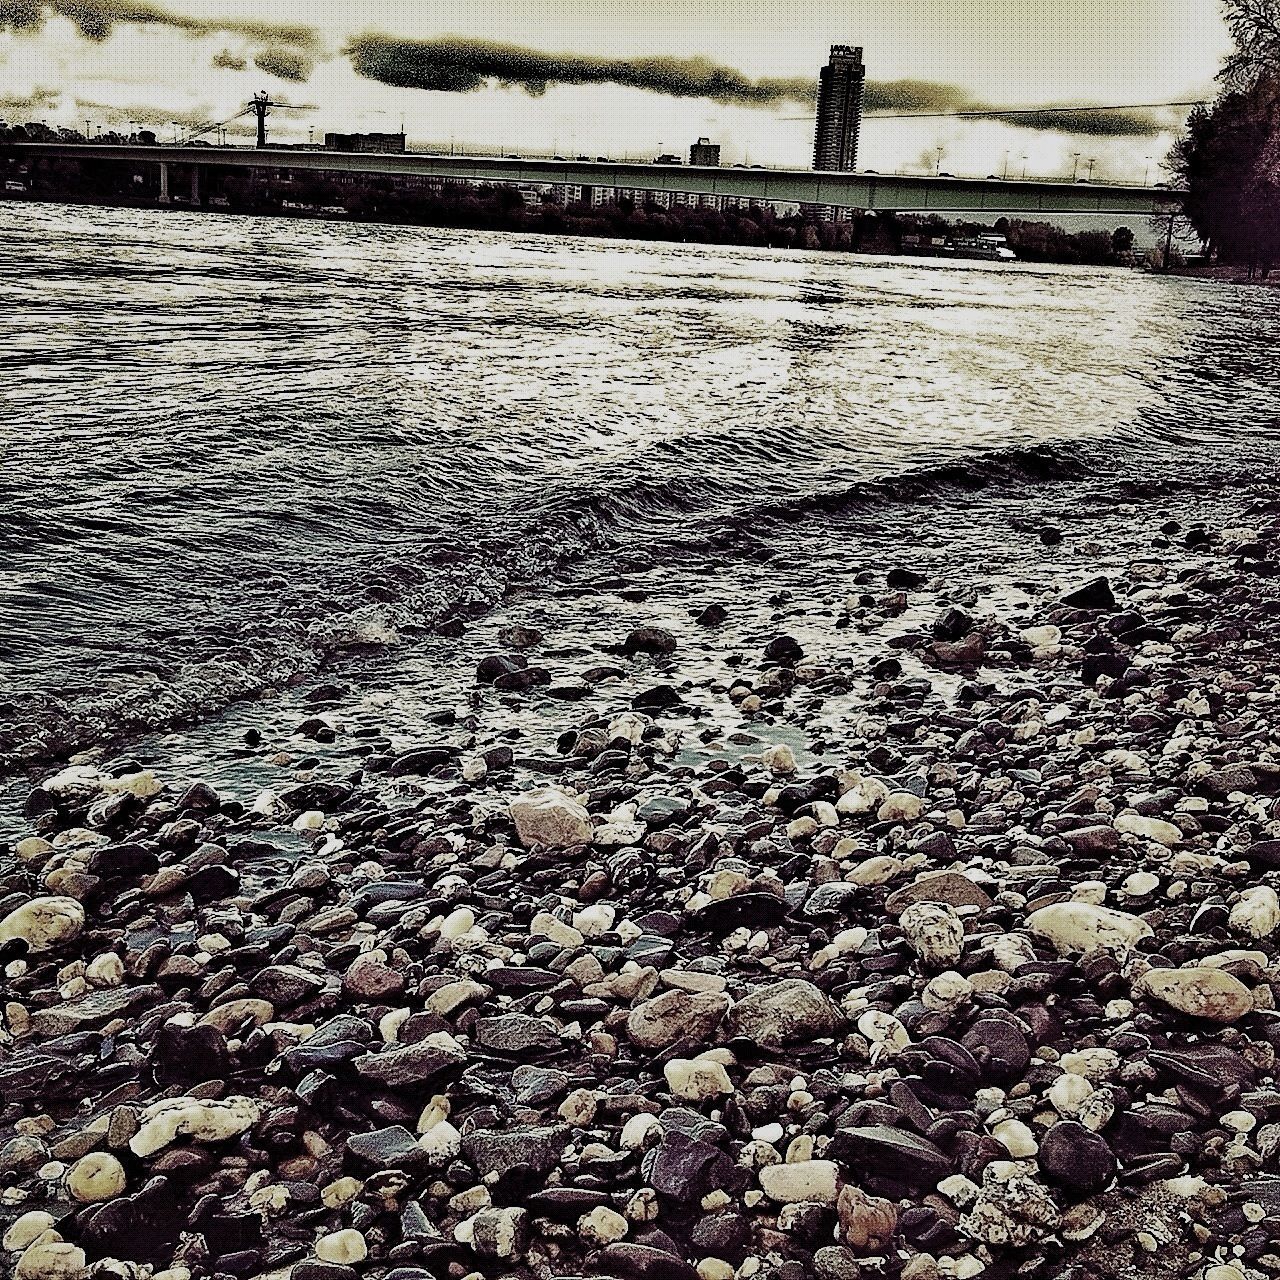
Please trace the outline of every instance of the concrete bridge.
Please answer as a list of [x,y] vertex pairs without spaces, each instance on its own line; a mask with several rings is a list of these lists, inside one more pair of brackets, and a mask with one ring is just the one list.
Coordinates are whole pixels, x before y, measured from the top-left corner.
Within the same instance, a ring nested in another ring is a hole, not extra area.
[[1163,188],[1082,182],[824,172],[737,167],[703,167],[624,162],[451,156],[416,153],[362,154],[311,149],[22,143],[0,146],[0,152],[37,161],[42,158],[159,165],[161,200],[170,197],[170,166],[181,166],[190,179],[192,202],[200,202],[201,172],[207,169],[285,169],[313,173],[353,173],[511,184],[552,184],[755,199],[783,203],[885,211],[981,215],[1101,214],[1133,219],[1171,213],[1179,206],[1179,193]]

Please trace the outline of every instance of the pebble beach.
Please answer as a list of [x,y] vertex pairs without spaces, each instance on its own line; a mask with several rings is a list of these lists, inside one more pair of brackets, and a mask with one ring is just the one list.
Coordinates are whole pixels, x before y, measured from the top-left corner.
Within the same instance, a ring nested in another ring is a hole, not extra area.
[[1280,897],[1280,593],[1275,589],[1280,507],[1262,482],[1220,495],[1152,497],[1123,510],[1042,511],[1020,529],[1001,573],[898,538],[815,581],[802,562],[773,565],[757,591],[707,572],[698,598],[662,599],[641,566],[559,600],[520,597],[440,643],[460,691],[393,727],[396,702],[317,675],[281,698],[239,708],[233,745],[202,762],[170,739],[94,747],[34,772],[15,793],[0,862],[0,1245],[16,1280],[445,1280],[595,1276],[631,1280],[916,1280],[1031,1277],[1248,1280],[1280,1274]]

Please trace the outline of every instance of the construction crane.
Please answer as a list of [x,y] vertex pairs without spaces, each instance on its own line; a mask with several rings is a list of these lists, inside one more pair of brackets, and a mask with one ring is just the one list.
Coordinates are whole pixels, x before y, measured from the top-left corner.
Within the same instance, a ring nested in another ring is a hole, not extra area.
[[252,97],[248,109],[252,111],[256,117],[257,123],[257,148],[264,148],[266,144],[266,120],[271,108],[276,108],[290,110],[306,110],[310,108],[274,102],[270,98],[266,91],[261,91]]
[[253,96],[248,104],[228,119],[221,121],[213,121],[202,125],[181,139],[181,145],[188,145],[206,134],[222,128],[243,117],[251,115],[256,116],[257,126],[257,147],[262,148],[266,147],[266,120],[271,108],[290,110],[307,110],[312,108],[272,101],[264,90]]

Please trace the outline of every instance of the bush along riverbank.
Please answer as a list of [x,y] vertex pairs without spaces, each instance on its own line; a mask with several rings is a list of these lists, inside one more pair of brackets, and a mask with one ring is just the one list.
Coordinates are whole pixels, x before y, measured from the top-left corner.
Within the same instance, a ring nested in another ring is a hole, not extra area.
[[[872,690],[815,757],[775,728],[813,719],[848,686],[788,628],[691,682],[677,635],[658,625],[631,628],[571,686],[553,684],[536,630],[508,629],[502,650],[476,654],[474,699],[574,698],[575,726],[544,741],[475,736],[445,718],[409,752],[369,747],[359,773],[324,765],[333,717],[302,723],[289,751],[253,735],[245,750],[272,754],[283,782],[246,805],[205,783],[167,786],[165,765],[91,753],[32,787],[0,881],[3,1037],[0,1043],[0,1228],[10,1275],[40,1277],[262,1277],[327,1280],[596,1275],[652,1280],[1193,1276],[1221,1280],[1280,1274],[1280,1092],[1273,1081],[1280,1030],[1280,765],[1275,578],[1280,507],[1262,502],[1231,528],[1165,526],[1169,573],[1085,579],[1016,620],[939,608],[875,659]],[[936,585],[905,566],[862,576],[837,625],[869,628],[935,597]],[[680,746],[694,694],[716,698],[757,733],[748,747],[690,763]],[[606,690],[628,671],[641,673],[630,707],[609,706]]]

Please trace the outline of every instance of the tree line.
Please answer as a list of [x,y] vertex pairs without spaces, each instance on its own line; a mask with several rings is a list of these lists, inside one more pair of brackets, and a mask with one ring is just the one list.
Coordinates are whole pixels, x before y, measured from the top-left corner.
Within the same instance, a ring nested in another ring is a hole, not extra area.
[[1218,78],[1222,89],[1212,104],[1192,109],[1185,132],[1170,152],[1168,168],[1185,190],[1183,215],[1218,262],[1247,265],[1250,275],[1280,260],[1280,0],[1225,0],[1225,14],[1235,47]]

